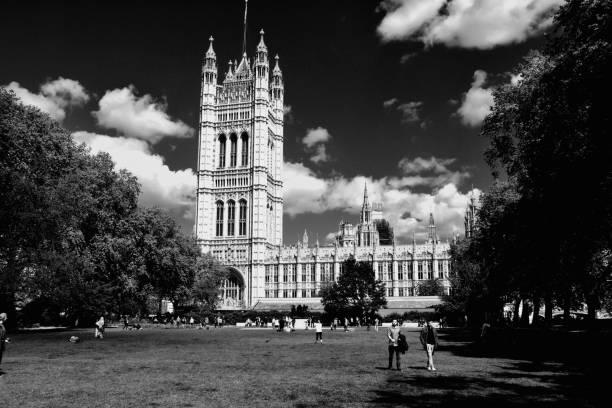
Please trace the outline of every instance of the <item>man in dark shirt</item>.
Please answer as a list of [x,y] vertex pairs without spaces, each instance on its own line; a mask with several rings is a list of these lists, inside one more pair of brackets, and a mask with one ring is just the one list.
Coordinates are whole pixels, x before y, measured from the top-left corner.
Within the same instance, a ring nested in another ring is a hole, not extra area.
[[396,361],[396,367],[399,372],[401,370],[400,353],[400,348],[398,347],[398,343],[399,337],[401,330],[398,324],[397,320],[393,320],[392,325],[387,331],[389,359],[388,364],[388,369],[392,369],[393,356],[395,353]]
[[438,344],[438,340],[437,333],[434,327],[432,326],[431,321],[428,320],[422,330],[420,336],[420,340],[427,353],[428,359],[427,369],[431,371],[437,371],[434,365],[433,356],[435,348],[437,348]]

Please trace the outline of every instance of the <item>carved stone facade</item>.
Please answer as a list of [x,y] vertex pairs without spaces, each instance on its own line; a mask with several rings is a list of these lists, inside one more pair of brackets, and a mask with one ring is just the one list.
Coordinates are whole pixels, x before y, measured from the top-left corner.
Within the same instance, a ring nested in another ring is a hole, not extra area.
[[283,120],[284,82],[277,55],[274,69],[270,73],[268,54],[262,31],[253,62],[244,54],[240,63],[230,61],[224,80],[219,84],[216,54],[212,37],[203,63],[199,137],[198,174],[196,219],[196,235],[203,252],[210,252],[230,268],[232,275],[223,283],[221,308],[236,309],[259,307],[282,308],[292,304],[308,304],[313,309],[320,308],[319,290],[340,276],[343,261],[352,256],[358,260],[372,262],[377,277],[386,283],[389,304],[415,298],[419,281],[441,277],[448,291],[449,245],[439,241],[431,225],[427,242],[418,244],[413,240],[412,245],[395,245],[391,232],[386,232],[387,245],[380,245],[379,226],[382,220],[382,205],[370,206],[366,189],[359,223],[355,226],[342,222],[334,246],[308,246],[307,233],[298,245],[283,246],[282,239],[283,200],[282,196]]

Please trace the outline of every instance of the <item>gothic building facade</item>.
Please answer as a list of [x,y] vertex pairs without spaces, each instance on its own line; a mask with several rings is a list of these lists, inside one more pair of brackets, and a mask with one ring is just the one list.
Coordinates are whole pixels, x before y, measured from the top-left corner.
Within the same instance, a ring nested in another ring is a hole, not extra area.
[[341,221],[334,245],[309,245],[307,233],[297,245],[283,245],[283,199],[282,190],[284,81],[277,54],[272,71],[262,29],[253,60],[244,52],[240,61],[229,61],[224,77],[220,78],[212,37],[202,65],[197,183],[196,236],[203,252],[210,252],[232,271],[221,287],[221,308],[230,309],[260,308],[283,309],[293,304],[307,304],[313,309],[321,308],[319,290],[337,279],[342,271],[343,261],[352,256],[358,260],[371,262],[377,278],[385,282],[389,306],[409,304],[419,299],[418,293],[419,281],[441,277],[448,292],[449,245],[438,240],[432,215],[426,242],[396,245],[392,229],[383,217],[382,204],[370,204],[366,187],[359,222],[356,226]]

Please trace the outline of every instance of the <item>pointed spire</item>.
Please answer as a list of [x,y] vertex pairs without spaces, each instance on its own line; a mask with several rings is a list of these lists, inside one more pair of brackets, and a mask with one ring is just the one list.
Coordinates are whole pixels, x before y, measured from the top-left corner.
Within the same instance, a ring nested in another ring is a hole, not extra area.
[[282,75],[281,68],[280,70],[279,63],[279,57],[277,53],[275,56],[275,66],[273,70],[273,74],[278,74]]
[[302,244],[306,247],[308,247],[308,236],[307,231],[305,228],[302,240]]
[[428,233],[428,241],[434,243],[438,241],[436,231],[435,221],[434,220],[433,213],[430,212],[429,222]]
[[209,38],[209,47],[206,53],[206,57],[213,58],[217,57],[213,48],[213,43],[214,39],[212,35]]
[[363,204],[365,205],[367,202],[369,205],[369,201],[367,189],[367,182],[364,181],[364,195]]
[[232,77],[234,72],[233,69],[233,62],[230,60],[229,59],[228,66],[228,73],[227,71],[226,77]]
[[263,29],[261,29],[259,33],[260,33],[260,39],[259,43],[257,47],[257,51],[267,51],[267,46],[265,45],[264,38],[264,34],[265,34]]

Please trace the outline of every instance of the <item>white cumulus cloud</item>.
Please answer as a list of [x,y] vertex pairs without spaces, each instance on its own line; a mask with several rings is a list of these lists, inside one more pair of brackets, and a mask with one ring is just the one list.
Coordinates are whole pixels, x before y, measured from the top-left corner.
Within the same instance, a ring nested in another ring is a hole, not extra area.
[[108,90],[99,102],[99,110],[92,113],[97,119],[99,125],[108,128],[115,129],[127,136],[146,140],[155,144],[165,137],[172,137],[183,138],[190,137],[195,133],[192,128],[180,120],[172,120],[166,111],[166,104],[155,100],[151,95],[146,94],[141,97],[137,96],[135,87],[131,85],[120,89]]
[[137,177],[141,187],[141,193],[139,199],[139,204],[150,207],[155,206],[167,209],[173,214],[183,218],[193,217],[193,211],[195,204],[196,174],[190,169],[172,171],[164,162],[162,157],[151,152],[149,144],[145,141],[133,138],[115,137],[82,131],[72,133],[73,140],[78,143],[84,143],[91,148],[92,152],[96,153],[101,151],[109,153],[117,168],[127,170]]
[[464,94],[461,105],[456,113],[460,117],[463,124],[470,126],[479,126],[487,115],[491,112],[491,108],[494,102],[492,88],[488,88],[484,87],[487,75],[486,71],[480,70],[474,71],[474,79],[469,90]]
[[[284,163],[284,211],[291,216],[308,213],[320,214],[332,210],[341,210],[355,215],[355,223],[362,203],[364,182],[367,184],[371,202],[383,202],[385,217],[395,229],[395,233],[400,242],[408,242],[412,236],[412,232],[419,234],[426,232],[423,221],[428,219],[429,212],[434,212],[439,234],[444,237],[451,237],[454,231],[462,230],[464,213],[469,199],[469,192],[463,193],[457,189],[457,184],[470,175],[466,173],[448,171],[430,177],[418,175],[402,177],[385,177],[377,179],[363,176],[349,178],[341,176],[320,177],[302,163]],[[418,185],[430,187],[430,193],[413,192],[410,188]],[[435,170],[434,166],[427,170]]]
[[502,45],[522,42],[532,36],[537,35],[552,24],[552,15],[565,0],[385,0],[379,7],[387,12],[377,29],[378,33],[384,41],[401,40],[415,38],[429,45],[439,43],[448,46],[470,48],[487,49]]
[[308,152],[312,153],[310,160],[315,163],[324,162],[331,160],[326,149],[326,144],[331,140],[331,136],[327,129],[320,127],[312,129],[308,129],[306,135],[302,140],[302,142]]
[[82,85],[77,81],[70,79],[59,77],[58,79],[46,82],[40,86],[40,92],[34,93],[23,87],[17,82],[13,81],[3,87],[14,92],[23,104],[35,106],[56,120],[60,122],[66,117],[66,109],[75,106],[82,106],[89,100],[89,96]]

